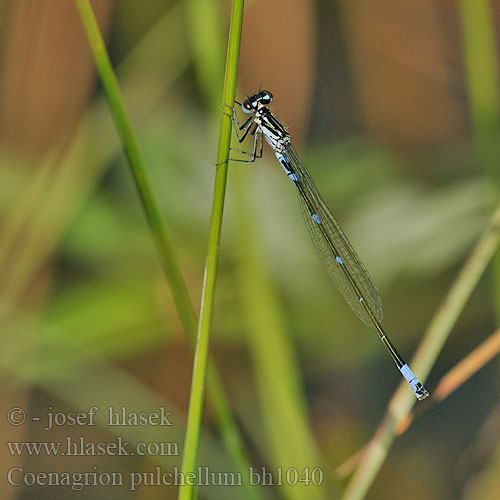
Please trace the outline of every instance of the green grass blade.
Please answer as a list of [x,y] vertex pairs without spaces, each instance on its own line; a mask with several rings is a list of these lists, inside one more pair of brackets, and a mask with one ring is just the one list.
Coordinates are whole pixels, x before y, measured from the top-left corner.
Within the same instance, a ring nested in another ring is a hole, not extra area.
[[500,95],[499,91],[500,75],[498,61],[497,43],[495,34],[494,17],[491,3],[487,0],[461,0],[459,3],[461,16],[468,97],[474,132],[480,147],[488,147],[490,143],[489,139],[493,133],[496,137],[500,131]]
[[[433,317],[425,334],[424,339],[411,364],[424,382],[466,303],[495,253],[500,243],[500,205],[498,205],[490,221],[489,226],[486,231],[476,244],[470,256],[465,263],[438,311]],[[405,382],[401,382],[400,386],[388,405],[388,410],[381,425],[368,445],[357,469],[347,487],[342,500],[360,500],[364,498],[384,461],[395,438],[395,429],[400,422],[407,417],[415,402],[413,394],[408,390]]]
[[215,0],[184,0],[183,6],[187,21],[186,25],[190,44],[194,59],[194,70],[205,102],[218,118],[222,77],[224,70],[224,39],[220,36],[224,31],[222,24],[224,17],[225,5]]
[[[189,409],[182,467],[184,475],[194,473],[198,464],[201,435],[201,428],[204,406],[204,389],[207,370],[210,331],[213,313],[221,231],[228,166],[228,161],[232,128],[231,119],[223,113],[221,108],[221,120],[217,159],[217,165],[207,254],[199,324],[190,398]],[[244,5],[244,0],[233,0],[227,54],[222,106],[226,103],[230,104],[234,102],[236,86]],[[185,485],[180,487],[178,500],[193,500],[197,495],[197,487],[190,485]]]
[[187,331],[195,330],[196,315],[180,270],[174,255],[173,248],[166,221],[156,192],[149,174],[143,154],[124,105],[118,83],[115,75],[93,12],[88,0],[75,0],[91,46],[102,83],[105,89],[114,118],[141,198],[154,239],[158,248],[161,262],[169,281],[175,303],[183,324]]
[[[186,286],[174,255],[164,216],[157,196],[147,170],[143,155],[124,106],[119,87],[89,2],[85,0],[76,0],[94,55],[99,72],[133,172],[134,177],[160,256],[183,326],[194,342],[197,325],[196,316]],[[250,488],[247,480],[248,460],[245,448],[221,382],[216,370],[212,368],[209,374],[209,385],[212,402],[218,425],[231,457],[241,473],[248,497],[252,499],[260,499],[257,488]],[[225,102],[232,102],[234,98],[237,69],[238,53],[230,47],[230,54],[227,72],[229,76],[226,81],[235,82],[225,86],[228,90],[224,92]],[[228,154],[231,130],[231,123],[228,118],[229,126],[223,124],[221,130],[221,144],[219,152],[226,150],[226,159]],[[221,200],[221,179],[224,186],[227,173],[227,163],[217,171],[216,188],[217,195],[215,199]],[[237,36],[238,50],[240,34],[234,32],[234,26],[232,40]],[[241,34],[241,19],[238,26]],[[222,207],[220,207],[220,219],[222,215]],[[222,189],[222,202],[224,192]]]
[[[471,117],[477,157],[482,168],[496,190],[496,195],[500,195],[498,180],[499,171],[498,160],[500,153],[500,71],[498,61],[499,56],[495,30],[493,6],[488,0],[461,0],[459,3],[461,16],[467,90],[467,95]],[[494,259],[493,273],[496,284],[500,284],[500,254]],[[500,316],[500,297],[498,292],[495,297],[497,316]]]

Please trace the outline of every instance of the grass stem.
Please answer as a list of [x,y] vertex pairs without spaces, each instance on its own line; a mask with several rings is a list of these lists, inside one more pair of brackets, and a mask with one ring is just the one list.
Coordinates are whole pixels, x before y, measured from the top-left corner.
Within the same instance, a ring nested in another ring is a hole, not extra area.
[[[175,256],[165,217],[148,171],[145,160],[122,99],[121,92],[94,15],[88,0],[75,0],[92,49],[101,80],[107,96],[133,175],[156,245],[164,271],[166,276],[183,326],[194,344],[196,338],[197,324],[196,314]],[[251,488],[246,479],[249,462],[245,448],[220,378],[213,365],[208,380],[211,398],[218,427],[230,454],[238,469],[242,474],[248,498],[255,499],[261,498],[257,488]],[[235,91],[241,22],[240,18],[238,29],[232,22],[233,43],[228,60],[232,61],[228,66],[229,83],[225,86],[224,102],[233,102]],[[227,169],[227,162],[224,169],[218,169],[216,180],[216,194],[214,198],[214,215],[211,220],[222,220],[222,207]],[[221,143],[218,158],[228,154],[231,130],[229,118],[224,115],[221,131]],[[241,18],[243,9],[241,4],[240,13],[236,12]],[[220,226],[217,238],[220,239]],[[236,36],[237,50],[234,45]]]
[[[217,159],[217,165],[206,261],[196,348],[190,397],[188,418],[182,465],[182,471],[185,475],[195,473],[198,464],[202,422],[204,406],[205,382],[207,371],[210,332],[213,314],[221,232],[227,178],[228,164],[232,127],[230,117],[222,113],[222,107],[226,104],[233,104],[235,97],[244,5],[244,0],[233,0],[230,25],[223,94],[223,101],[221,105],[221,120]],[[197,495],[197,489],[195,485],[186,484],[180,487],[178,500],[194,500]]]

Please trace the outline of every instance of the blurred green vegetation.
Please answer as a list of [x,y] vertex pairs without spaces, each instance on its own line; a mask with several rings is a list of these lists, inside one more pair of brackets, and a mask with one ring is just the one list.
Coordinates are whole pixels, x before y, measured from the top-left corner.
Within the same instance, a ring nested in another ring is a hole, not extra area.
[[[89,61],[85,82],[63,78],[75,72],[75,59],[48,50],[47,34],[58,15],[78,33],[75,41],[58,40],[69,48],[83,47],[82,68],[91,57],[74,7],[41,9],[35,17],[28,7],[10,6],[2,26],[5,49],[1,106],[0,269],[4,386],[2,410],[22,397],[34,414],[50,406],[73,409],[125,404],[143,410],[164,405],[176,414],[175,436],[166,438],[182,443],[192,362],[188,343],[160,268],[153,242],[106,104]],[[403,353],[410,355],[497,203],[498,120],[478,122],[470,102],[481,102],[482,86],[468,86],[469,64],[481,55],[493,82],[484,92],[498,109],[497,49],[484,51],[462,40],[461,26],[450,12],[431,13],[439,38],[428,32],[431,14],[382,3],[368,13],[338,1],[339,18],[314,18],[314,11],[299,2],[294,9],[248,1],[243,37],[239,97],[273,83],[277,116],[284,119],[322,193],[372,275],[384,299],[384,324]],[[358,321],[331,284],[307,235],[294,194],[266,145],[263,159],[253,165],[230,164],[212,340],[212,348],[254,464],[271,468],[320,462],[332,498],[342,489],[333,475],[333,470],[366,443],[377,426],[399,378],[373,332]],[[200,299],[212,194],[228,4],[187,2],[166,6],[157,0],[138,5],[129,0],[103,6],[99,15],[125,99],[171,231],[182,271],[196,308]],[[498,489],[498,368],[495,360],[443,404],[422,415],[394,447],[366,498],[493,498]],[[428,387],[496,328],[497,280],[488,274],[467,305],[430,377]],[[314,122],[326,123],[337,111],[320,100],[325,80],[343,89],[354,81],[355,100],[334,123],[355,122],[355,131],[338,128],[318,132]],[[234,468],[214,430],[209,401],[202,461],[217,471]],[[315,52],[334,35],[349,64],[339,72],[334,53],[320,64]],[[61,93],[47,97],[53,114],[44,114],[33,82],[52,82]],[[143,489],[138,492],[122,492],[120,498],[175,498],[173,488]],[[239,489],[201,487],[201,498],[236,498]],[[151,469],[156,460],[117,464],[109,457],[102,466]],[[266,498],[295,498],[296,489],[264,488]],[[302,52],[286,48],[294,34],[311,33]],[[126,437],[133,442],[166,439],[128,428]],[[27,488],[11,492],[11,498],[35,498],[45,491]],[[428,94],[436,95],[453,110],[435,114]],[[81,107],[60,104],[62,92],[80,95]],[[396,78],[384,80],[384,94],[377,79],[389,63]],[[49,129],[50,141],[36,142],[36,127]],[[387,31],[384,15],[397,20],[400,31]],[[32,425],[23,439],[42,439],[38,428]],[[43,70],[53,59],[60,72],[47,77]],[[48,468],[48,461],[25,459],[30,467]],[[58,129],[53,123],[68,114],[72,124]],[[285,9],[288,30],[283,30],[276,15]],[[51,498],[67,498],[68,490],[51,490]],[[484,128],[486,137],[477,150],[477,131]],[[343,31],[332,35],[327,28],[335,22]],[[427,61],[412,57],[425,46]],[[93,498],[109,492],[86,490]],[[479,31],[473,16],[469,32]],[[420,127],[428,115],[437,120]]]

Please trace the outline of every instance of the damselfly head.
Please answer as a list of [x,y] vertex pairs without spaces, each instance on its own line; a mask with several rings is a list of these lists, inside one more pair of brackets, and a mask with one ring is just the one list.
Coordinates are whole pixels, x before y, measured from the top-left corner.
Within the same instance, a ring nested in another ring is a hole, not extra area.
[[273,100],[273,96],[270,91],[265,90],[262,90],[256,95],[258,98],[261,104],[266,105],[271,104],[269,103]]
[[273,100],[273,95],[269,91],[263,90],[252,96],[249,96],[242,104],[242,109],[246,114],[250,114],[256,111],[260,106],[264,106],[269,104]]

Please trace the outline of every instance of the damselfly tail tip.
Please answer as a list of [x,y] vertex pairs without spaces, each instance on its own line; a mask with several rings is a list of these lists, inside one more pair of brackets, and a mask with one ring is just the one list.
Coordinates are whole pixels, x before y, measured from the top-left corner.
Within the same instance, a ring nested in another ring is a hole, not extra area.
[[401,373],[408,383],[413,391],[418,400],[421,401],[428,397],[429,393],[415,375],[411,369],[408,364],[404,364],[400,369]]
[[418,382],[414,390],[416,396],[419,402],[425,399],[429,396],[429,393],[423,385],[419,382]]

